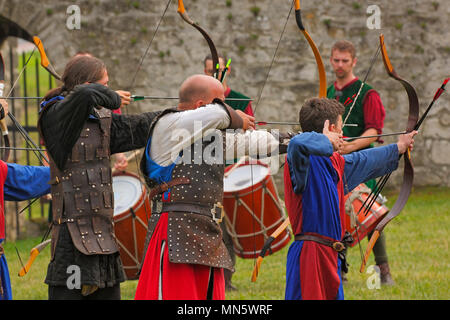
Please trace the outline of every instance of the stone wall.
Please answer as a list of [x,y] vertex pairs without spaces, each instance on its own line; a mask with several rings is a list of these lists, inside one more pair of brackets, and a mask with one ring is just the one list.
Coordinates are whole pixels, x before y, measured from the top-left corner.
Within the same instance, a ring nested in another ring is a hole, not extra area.
[[[0,0],[0,13],[25,27],[29,32],[40,36],[55,67],[61,73],[68,58],[80,50],[92,52],[108,64],[111,87],[131,90],[133,94],[157,96],[176,96],[180,84],[190,74],[203,72],[202,60],[209,50],[200,33],[180,19],[176,11],[176,1],[172,1],[140,67],[140,60],[149,45],[159,20],[167,4],[165,0],[144,1],[134,0],[112,1],[102,0],[90,1],[42,0],[38,2],[31,0]],[[231,86],[255,99],[256,116],[258,120],[296,121],[299,108],[304,100],[318,92],[318,77],[314,57],[305,39],[296,26],[293,11],[288,22],[267,81],[266,77],[290,9],[291,0],[270,1],[204,0],[185,0],[185,4],[190,16],[209,32],[220,52],[232,58],[232,73],[228,81]],[[407,1],[347,1],[324,1],[302,1],[304,24],[320,50],[327,70],[328,84],[334,80],[329,63],[330,49],[334,41],[345,38],[354,42],[358,51],[356,74],[363,78],[378,45],[378,35],[383,32],[391,61],[399,75],[409,81],[417,89],[422,113],[430,102],[436,90],[449,74],[450,56],[450,32],[446,26],[450,18],[450,8],[445,0]],[[423,125],[413,154],[416,170],[415,185],[433,185],[450,186],[450,95],[444,94],[436,105]],[[404,130],[408,109],[407,95],[400,83],[388,77],[379,57],[367,81],[378,90],[386,109],[385,133]],[[173,105],[174,101],[154,100],[134,103],[129,112],[154,110]],[[81,10],[80,30],[67,29],[67,8],[75,3]],[[365,13],[369,5],[376,5],[380,8],[381,30],[367,28],[367,19],[372,15]],[[398,185],[403,175],[400,169],[393,177],[390,185]],[[275,175],[281,192],[281,173]],[[395,138],[385,138],[386,143],[395,141]],[[133,84],[133,76],[137,71],[137,77]]]

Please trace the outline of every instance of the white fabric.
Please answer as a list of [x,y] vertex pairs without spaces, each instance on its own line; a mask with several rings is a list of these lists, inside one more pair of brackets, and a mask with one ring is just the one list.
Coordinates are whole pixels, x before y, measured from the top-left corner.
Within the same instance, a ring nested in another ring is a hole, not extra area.
[[[189,147],[196,141],[203,138],[208,141],[212,135],[222,134],[214,129],[223,130],[229,126],[230,122],[228,114],[221,105],[215,104],[211,104],[197,109],[174,113],[170,113],[164,116],[157,122],[153,131],[150,154],[151,159],[161,166],[166,166],[171,165],[182,150]],[[262,130],[250,130],[237,132],[233,130],[226,130],[226,152],[222,157],[230,163],[234,160],[246,155],[256,155],[260,154],[264,155],[277,152],[278,148],[278,140],[273,135],[266,131]]]

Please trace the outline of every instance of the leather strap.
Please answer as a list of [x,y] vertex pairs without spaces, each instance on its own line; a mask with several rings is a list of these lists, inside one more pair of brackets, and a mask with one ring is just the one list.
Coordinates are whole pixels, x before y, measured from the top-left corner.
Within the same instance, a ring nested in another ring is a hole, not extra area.
[[85,214],[80,214],[74,217],[68,218],[59,218],[52,221],[52,224],[55,225],[60,225],[64,223],[71,223],[76,221],[76,219],[83,217],[92,217],[97,216],[105,219],[109,219],[108,218],[105,214],[93,213],[87,213]]
[[175,178],[170,181],[166,183],[161,184],[152,189],[149,195],[150,200],[158,194],[164,193],[165,192],[169,189],[175,186],[183,184],[189,184],[190,182],[189,178],[182,177],[180,178]]
[[325,245],[334,249],[335,251],[340,252],[344,250],[345,246],[342,242],[338,241],[334,241],[328,240],[318,236],[308,234],[308,235],[304,234],[300,234],[295,236],[295,240],[298,241],[312,241]]
[[218,222],[221,222],[223,217],[223,207],[221,203],[217,203],[212,206],[208,205],[195,204],[191,203],[175,202],[169,202],[153,201],[152,212],[158,214],[164,212],[184,212],[198,214],[203,215],[209,217]]

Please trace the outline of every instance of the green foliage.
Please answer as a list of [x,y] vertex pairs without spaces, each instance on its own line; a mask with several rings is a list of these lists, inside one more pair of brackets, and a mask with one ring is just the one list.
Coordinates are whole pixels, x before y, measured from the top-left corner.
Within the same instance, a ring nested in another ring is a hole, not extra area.
[[257,6],[253,6],[249,9],[256,18],[259,14],[261,10],[261,8]]

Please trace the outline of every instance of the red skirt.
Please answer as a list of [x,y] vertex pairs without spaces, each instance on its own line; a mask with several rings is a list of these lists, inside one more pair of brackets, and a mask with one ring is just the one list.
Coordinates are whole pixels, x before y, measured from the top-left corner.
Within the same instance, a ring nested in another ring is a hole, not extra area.
[[223,269],[209,267],[202,265],[174,263],[169,261],[167,242],[167,236],[168,214],[164,212],[161,216],[150,240],[142,268],[135,295],[135,300],[205,300],[207,297],[208,286],[211,268],[214,272],[213,292],[212,296],[213,300],[225,300],[225,285]]

